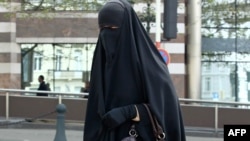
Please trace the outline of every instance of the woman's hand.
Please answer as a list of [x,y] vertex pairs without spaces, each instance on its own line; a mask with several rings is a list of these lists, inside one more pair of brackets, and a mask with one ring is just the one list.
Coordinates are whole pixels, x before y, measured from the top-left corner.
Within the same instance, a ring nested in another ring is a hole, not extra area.
[[136,117],[131,120],[136,121],[138,121],[136,122],[140,121],[140,117],[137,106],[135,104],[134,106],[136,110]]
[[137,119],[136,117],[137,117],[138,110],[136,110],[135,105],[129,105],[127,106],[115,108],[111,110],[104,115],[102,119],[103,124],[107,127],[111,129],[116,127],[128,120]]

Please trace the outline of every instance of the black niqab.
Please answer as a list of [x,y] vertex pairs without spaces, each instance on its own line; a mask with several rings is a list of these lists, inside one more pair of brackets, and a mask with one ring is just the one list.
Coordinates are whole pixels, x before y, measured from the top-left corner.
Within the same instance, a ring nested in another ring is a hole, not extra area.
[[124,9],[123,5],[118,5],[115,3],[107,3],[99,12],[98,19],[98,23],[100,28],[104,26],[118,26],[118,27],[122,25],[124,17]]
[[[125,106],[132,104],[137,104],[148,103],[154,114],[165,131],[167,141],[185,141],[185,136],[179,103],[168,69],[163,59],[154,44],[151,40],[131,6],[126,0],[111,0],[99,11],[99,20],[100,32],[93,60],[90,84],[91,88],[90,89],[85,121],[84,134],[84,141],[117,141],[126,136],[129,129],[129,125],[123,124],[121,127],[111,131],[105,131],[101,121],[104,114],[113,108]],[[139,134],[143,136],[144,129],[140,128]],[[143,141],[150,141],[150,139],[143,138]]]

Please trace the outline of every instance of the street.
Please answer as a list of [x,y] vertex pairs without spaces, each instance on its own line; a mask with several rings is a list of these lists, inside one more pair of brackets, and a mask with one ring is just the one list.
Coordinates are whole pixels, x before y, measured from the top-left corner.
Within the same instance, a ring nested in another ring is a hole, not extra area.
[[[0,129],[0,141],[53,141],[55,136],[56,130],[50,129]],[[67,141],[83,141],[83,132],[79,130],[65,130]],[[207,137],[201,137],[187,136],[187,141],[223,141],[223,138]]]

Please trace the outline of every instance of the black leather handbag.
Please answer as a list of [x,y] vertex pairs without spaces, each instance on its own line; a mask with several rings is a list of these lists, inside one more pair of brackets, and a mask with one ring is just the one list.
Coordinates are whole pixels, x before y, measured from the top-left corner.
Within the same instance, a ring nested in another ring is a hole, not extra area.
[[138,135],[135,129],[135,125],[133,124],[130,129],[129,132],[129,136],[124,138],[125,139],[120,140],[123,141],[136,141],[136,138]]
[[[153,133],[156,139],[156,141],[164,141],[165,137],[165,133],[163,132],[162,128],[155,117],[156,116],[153,116],[149,107],[147,104],[143,104],[145,107],[148,113],[149,117],[150,118],[153,130]],[[136,137],[138,136],[137,132],[135,128],[135,125],[133,124],[130,129],[129,132],[129,136],[124,138],[125,139],[120,140],[123,141],[136,141]]]

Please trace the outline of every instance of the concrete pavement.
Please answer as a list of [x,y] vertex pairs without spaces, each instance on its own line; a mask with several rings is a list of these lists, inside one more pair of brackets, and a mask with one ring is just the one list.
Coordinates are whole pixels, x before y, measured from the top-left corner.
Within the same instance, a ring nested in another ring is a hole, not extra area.
[[[56,133],[56,121],[52,120],[38,120],[31,122],[27,122],[16,124],[11,124],[7,126],[3,126],[6,121],[3,117],[0,117],[0,141],[54,141],[54,140]],[[223,141],[223,137],[220,131],[220,134],[216,136],[213,131],[214,130],[207,130],[196,128],[186,128],[187,141]],[[83,122],[65,122],[65,132],[67,140],[68,141],[83,141],[83,129],[84,125]],[[24,119],[13,119],[13,118],[7,122],[10,123],[15,123],[19,121],[22,121]]]
[[[0,141],[53,141],[55,136],[56,130],[52,129],[18,129],[9,128],[5,129],[0,129]],[[65,132],[67,140],[68,141],[83,141],[83,131],[77,130],[66,130]],[[191,136],[187,136],[187,141],[223,141],[223,138],[209,137],[203,137]]]

